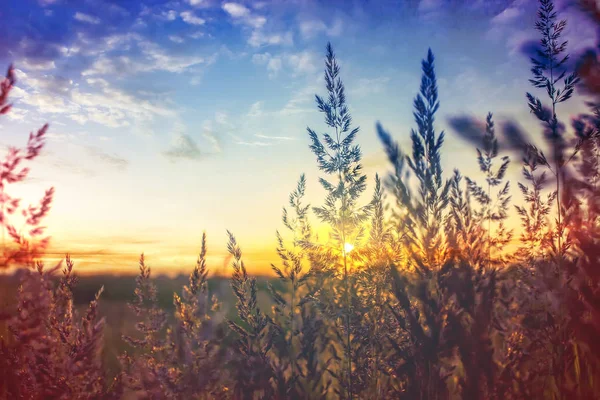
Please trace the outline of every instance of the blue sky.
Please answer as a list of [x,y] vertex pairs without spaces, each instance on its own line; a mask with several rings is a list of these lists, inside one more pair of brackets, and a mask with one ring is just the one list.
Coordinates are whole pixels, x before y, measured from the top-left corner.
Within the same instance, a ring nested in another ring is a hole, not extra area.
[[[0,8],[0,67],[13,63],[17,69],[18,87],[12,92],[13,111],[0,121],[1,145],[24,144],[26,133],[49,121],[50,131],[47,148],[41,160],[33,166],[30,180],[16,192],[34,200],[49,186],[56,186],[55,203],[48,222],[55,253],[70,251],[88,270],[135,270],[136,255],[145,251],[151,264],[166,272],[192,266],[203,229],[208,233],[214,263],[220,266],[225,256],[225,228],[234,231],[256,269],[264,268],[272,258],[281,209],[301,172],[307,173],[309,197],[317,204],[320,194],[316,164],[308,148],[307,125],[321,132],[325,126],[314,104],[314,93],[324,93],[322,74],[325,43],[331,41],[339,59],[355,124],[362,126],[358,141],[363,148],[366,171],[370,176],[387,169],[373,126],[379,120],[406,147],[412,122],[412,100],[418,89],[421,61],[430,46],[435,53],[442,107],[438,119],[438,129],[448,129],[448,117],[465,114],[481,117],[493,110],[499,119],[516,118],[534,136],[539,130],[527,110],[524,95],[528,88],[529,61],[524,51],[535,37],[535,0],[278,1],[233,2],[210,0],[153,1],[128,0],[11,0]],[[595,28],[566,0],[556,4],[569,23],[566,34],[574,55],[595,43]],[[449,131],[443,160],[448,174],[455,167],[475,174],[475,151]],[[564,110],[565,115],[581,106],[581,100]],[[511,169],[515,175],[519,168],[516,161]]]

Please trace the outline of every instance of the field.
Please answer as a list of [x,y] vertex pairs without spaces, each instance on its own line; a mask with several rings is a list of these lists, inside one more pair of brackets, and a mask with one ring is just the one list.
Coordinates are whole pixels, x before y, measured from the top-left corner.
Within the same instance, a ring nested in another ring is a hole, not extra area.
[[[128,305],[133,301],[136,282],[134,275],[84,275],[78,278],[78,282],[73,291],[73,298],[74,308],[80,313],[84,313],[90,302],[101,287],[104,287],[102,301],[99,305],[99,314],[106,319],[104,334],[104,346],[102,352],[102,360],[108,377],[113,378],[119,370],[118,356],[125,351],[131,352],[135,350],[121,338],[125,335],[136,335],[135,323],[136,319],[135,314]],[[188,283],[188,276],[169,277],[162,275],[152,280],[157,288],[157,305],[168,312],[170,324],[174,322],[173,310],[174,312],[173,293],[180,293],[183,286]],[[236,319],[235,298],[231,290],[228,279],[223,277],[209,278],[207,285],[210,296],[215,295],[223,302],[222,312],[214,318],[222,322],[224,318]],[[0,309],[13,312],[17,293],[20,282],[18,276],[0,276]],[[268,282],[277,286],[282,286],[276,279],[264,277],[258,279],[258,287],[264,295]],[[270,308],[271,302],[267,295],[259,297],[259,303],[262,308]],[[0,332],[6,333],[6,327],[4,323],[0,328]]]

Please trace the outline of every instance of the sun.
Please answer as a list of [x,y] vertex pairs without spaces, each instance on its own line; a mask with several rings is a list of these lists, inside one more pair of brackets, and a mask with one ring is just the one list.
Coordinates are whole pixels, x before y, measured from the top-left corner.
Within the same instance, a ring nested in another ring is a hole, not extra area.
[[345,253],[349,253],[354,249],[354,245],[353,245],[349,243],[345,243],[344,246]]

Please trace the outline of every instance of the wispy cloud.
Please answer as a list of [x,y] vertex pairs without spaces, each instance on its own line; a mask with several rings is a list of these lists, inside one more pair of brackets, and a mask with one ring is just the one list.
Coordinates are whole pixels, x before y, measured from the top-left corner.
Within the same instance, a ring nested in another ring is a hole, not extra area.
[[364,78],[358,79],[357,83],[350,88],[350,93],[355,96],[360,97],[372,94],[376,94],[384,92],[390,80],[390,77],[378,77],[376,78]]
[[185,39],[180,36],[176,35],[169,35],[169,40],[173,41],[172,42],[180,44],[185,42]]
[[278,111],[278,115],[287,116],[295,114],[305,113],[314,111],[314,109],[307,106],[314,100],[314,94],[317,93],[320,88],[315,85],[310,85],[294,92],[291,97],[288,101],[283,108]]
[[273,136],[261,134],[255,134],[254,136],[258,137],[258,138],[276,141],[288,141],[295,140],[297,139],[292,137],[286,136]]
[[106,164],[118,170],[124,170],[129,165],[129,161],[115,154],[111,154],[106,152],[99,148],[91,146],[88,146],[87,149],[88,153],[93,157]]
[[264,102],[262,101],[257,101],[251,105],[250,109],[246,115],[247,117],[254,118],[260,117],[264,114],[263,110],[264,106]]
[[237,143],[236,144],[245,146],[258,147],[262,147],[271,146],[274,144],[272,143],[261,141],[251,141],[239,140],[235,142]]
[[74,19],[78,21],[90,24],[97,25],[101,23],[101,20],[97,17],[89,15],[84,13],[79,12],[75,12]]
[[300,21],[299,25],[299,29],[301,34],[303,38],[307,39],[311,39],[319,35],[324,33],[328,36],[337,37],[342,33],[343,29],[343,23],[340,18],[336,18],[330,26],[329,26],[319,19],[307,19]]
[[273,55],[268,52],[254,54],[252,58],[253,63],[257,65],[266,65],[270,78],[275,78],[285,65],[294,77],[301,75],[314,73],[318,69],[317,65],[319,60],[318,56],[312,52],[308,51],[303,51],[295,53],[283,53],[279,55]]
[[261,47],[267,45],[282,45],[289,46],[293,45],[293,36],[292,32],[278,33],[266,33],[260,30],[254,30],[248,40],[248,44],[253,47]]
[[203,154],[200,150],[197,143],[192,137],[185,133],[179,133],[174,142],[170,148],[164,152],[164,155],[172,161],[182,160],[190,160],[197,161],[203,159]]
[[[121,55],[119,56],[111,56],[105,52],[96,59],[91,66],[82,72],[82,76],[101,75],[128,74],[134,74],[142,72],[163,71],[178,73],[183,72],[194,66],[210,63],[213,58],[196,55],[180,54],[173,54],[158,44],[144,39],[139,38],[134,40],[136,48],[141,52],[137,57]],[[173,41],[177,41],[179,37],[171,35]]]

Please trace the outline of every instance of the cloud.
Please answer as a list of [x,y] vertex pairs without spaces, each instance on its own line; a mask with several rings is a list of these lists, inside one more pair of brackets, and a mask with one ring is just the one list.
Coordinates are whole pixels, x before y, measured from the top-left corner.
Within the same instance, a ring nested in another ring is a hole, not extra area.
[[32,60],[25,59],[21,61],[20,66],[28,70],[51,70],[56,68],[56,65],[54,61],[47,60],[43,60],[39,62],[32,61]]
[[286,55],[286,60],[292,69],[295,75],[311,73],[315,72],[317,69],[316,63],[318,62],[318,58],[315,54],[308,51],[301,51],[303,52],[292,54]]
[[201,31],[195,31],[197,32],[190,33],[188,36],[193,39],[199,39],[205,36],[205,33]]
[[[16,65],[19,65],[31,70],[38,70],[55,69],[55,59],[59,58],[62,54],[62,46],[52,43],[45,42],[42,40],[36,40],[25,37],[23,37],[16,42],[17,44],[15,49],[10,48],[6,50],[6,52],[19,55]],[[0,40],[0,50],[1,52],[6,45],[9,40]],[[3,34],[0,27],[0,38]]]
[[234,3],[224,3],[222,7],[224,11],[225,11],[229,14],[234,18],[242,18],[248,16],[250,13],[249,9],[244,6],[240,4]]
[[204,138],[212,144],[213,150],[216,153],[220,153],[223,151],[222,150],[219,138],[217,136],[214,132],[205,129],[203,135]]
[[49,164],[54,168],[66,171],[74,174],[81,175],[85,177],[93,177],[97,175],[97,172],[91,169],[82,166],[81,164],[72,162],[67,158],[57,158]]
[[198,161],[204,157],[198,146],[195,140],[187,134],[183,133],[179,133],[174,143],[168,150],[164,152],[164,155],[172,161],[182,160],[181,159]]
[[261,141],[253,141],[237,140],[235,143],[239,145],[255,147],[264,147],[271,146],[274,144],[272,143]]
[[8,118],[8,119],[18,121],[22,121],[24,120],[26,115],[27,115],[27,111],[23,109],[12,107],[9,113],[4,115]]
[[75,12],[74,19],[81,22],[97,25],[101,23],[101,20],[97,17],[89,15],[84,13],[79,12]]
[[276,57],[271,55],[270,53],[266,52],[267,53],[254,54],[252,57],[252,62],[257,65],[267,65],[267,70],[269,74],[269,78],[275,78],[281,69],[282,67],[282,61],[280,57]]
[[41,113],[61,114],[83,125],[89,121],[113,128],[129,126],[146,121],[152,121],[156,116],[165,117],[172,117],[176,114],[170,109],[158,103],[140,99],[110,85],[106,80],[99,78],[89,78],[85,81],[91,87],[84,90],[71,80],[60,76],[46,75],[35,77],[20,70],[16,70],[18,81],[15,91],[16,105],[32,107]]
[[380,77],[376,78],[362,78],[358,80],[356,85],[351,87],[350,92],[355,96],[365,96],[371,94],[376,94],[385,91],[386,87],[390,80],[390,77]]
[[[38,78],[32,76],[18,69],[14,71],[17,77],[17,83],[13,95],[17,99],[16,104],[23,106],[26,105],[37,109],[43,113],[74,113],[78,111],[77,105],[72,103],[69,97],[70,93],[75,87],[72,80],[67,79],[63,77],[51,75],[43,75]],[[22,116],[25,111],[23,109]]]
[[[142,72],[163,71],[178,73],[184,72],[191,67],[201,64],[209,63],[210,59],[202,56],[192,55],[171,54],[164,48],[153,42],[139,38],[136,41],[136,45],[140,52],[137,57],[121,55],[119,56],[111,56],[107,54],[99,55],[93,63],[87,69],[82,72],[82,76],[125,74],[134,74]],[[179,37],[175,36],[171,40],[177,41]]]
[[[46,134],[46,138],[52,141],[58,142],[62,142],[71,141],[75,139],[76,139],[76,135],[71,133],[63,133],[49,132]],[[84,133],[79,133],[82,134],[86,134]]]
[[247,41],[250,46],[255,47],[259,47],[267,45],[282,45],[291,46],[293,43],[293,36],[292,32],[282,33],[265,33],[259,30],[254,30]]
[[185,38],[184,40],[181,36],[173,35],[169,35],[169,40],[173,41],[172,42],[180,44],[185,42]]
[[202,128],[202,136],[206,141],[210,143],[212,147],[212,151],[201,150],[197,141],[193,137],[186,133],[186,127],[181,121],[177,121],[174,126],[175,138],[169,149],[162,153],[172,161],[184,159],[198,161],[211,154],[217,154],[222,152],[218,131],[223,128],[227,129],[231,129],[235,126],[230,122],[227,112],[219,111],[215,113],[214,118],[203,121]]
[[218,111],[217,111],[214,118],[215,122],[220,125],[230,128],[234,127],[233,126],[233,125],[229,120],[228,114],[226,112]]
[[293,35],[291,31],[287,32],[267,32],[264,28],[267,22],[267,17],[255,13],[245,6],[241,4],[232,2],[226,2],[222,5],[222,9],[233,19],[234,24],[238,24],[250,29],[246,29],[251,31],[250,35],[247,40],[248,44],[253,47],[258,47],[272,45],[284,45],[288,46],[293,44]]
[[[79,106],[79,111],[75,116],[86,122],[87,120],[111,127],[116,127],[131,126],[133,121],[137,123],[152,120],[157,116],[166,117],[174,117],[175,113],[170,109],[146,100],[142,100],[113,87],[109,86],[96,93],[84,92],[77,89],[73,91],[72,101]],[[72,114],[71,119],[76,120]]]
[[201,18],[196,16],[193,12],[189,11],[185,11],[180,13],[180,15],[183,21],[189,24],[194,25],[204,25],[206,21],[205,20]]
[[523,10],[516,6],[512,6],[507,8],[500,13],[493,17],[491,20],[492,25],[505,24],[513,22],[517,19],[523,14]]
[[318,56],[312,52],[306,51],[295,53],[285,53],[275,56],[268,52],[254,54],[252,58],[253,63],[257,65],[266,65],[270,78],[274,78],[282,69],[284,65],[289,69],[294,77],[313,73],[317,70]]
[[120,171],[124,170],[129,165],[129,161],[117,155],[107,153],[100,149],[92,146],[88,146],[87,149],[88,153],[93,157]]
[[333,21],[333,24],[329,27],[321,20],[316,19],[304,20],[299,23],[299,27],[302,37],[306,39],[311,39],[320,34],[324,33],[329,36],[335,37],[339,36],[342,32],[343,28],[343,24],[341,19],[337,18]]
[[170,21],[174,21],[177,17],[177,12],[174,10],[169,10],[164,12],[160,15],[163,17],[167,20]]
[[186,3],[194,7],[200,7],[206,5],[206,0],[186,0]]
[[247,26],[257,29],[263,27],[268,20],[263,16],[254,14],[246,7],[238,3],[231,2],[227,2],[222,5],[222,9],[233,18],[236,23],[240,23]]
[[445,10],[444,4],[444,0],[420,0],[417,10],[421,17],[427,20],[435,19],[436,18],[443,14],[444,8]]
[[258,138],[276,141],[288,141],[295,140],[297,139],[292,137],[286,136],[273,136],[261,134],[255,134],[254,136],[258,137]]
[[264,102],[262,101],[257,101],[251,105],[250,109],[246,115],[247,117],[254,118],[260,117],[265,113],[263,112]]
[[320,89],[315,85],[311,85],[306,87],[295,92],[290,99],[283,108],[278,111],[278,115],[287,116],[301,113],[312,112],[315,110],[304,106],[310,103],[314,100],[314,95]]

